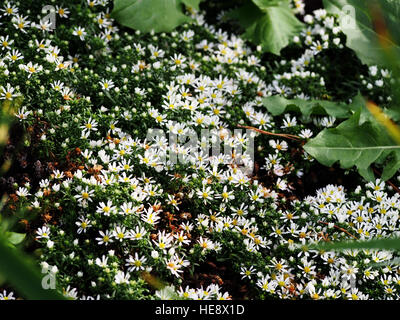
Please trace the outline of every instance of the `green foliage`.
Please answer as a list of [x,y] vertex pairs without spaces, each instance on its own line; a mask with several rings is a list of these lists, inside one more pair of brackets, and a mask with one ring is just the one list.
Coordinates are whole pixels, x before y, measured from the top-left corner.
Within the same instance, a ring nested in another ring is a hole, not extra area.
[[327,115],[339,118],[347,118],[351,116],[351,110],[357,110],[361,106],[365,104],[364,98],[359,94],[355,97],[354,97],[351,104],[340,103],[324,100],[315,100],[293,99],[288,99],[277,95],[265,98],[263,100],[264,105],[272,115],[277,116],[289,111],[296,111],[307,117],[311,115]]
[[[41,283],[42,279],[36,263],[20,250],[16,246],[21,244],[26,239],[26,234],[17,232],[9,231],[13,228],[11,221],[3,218],[4,208],[3,198],[0,205],[0,273],[1,279],[6,279],[8,283],[18,290],[21,295],[28,299],[63,299],[62,295],[53,290],[43,290]],[[8,137],[8,131],[11,123],[14,119],[13,113],[21,106],[23,98],[19,97],[11,101],[7,100],[0,103],[0,145],[4,145]]]
[[[374,180],[374,175],[370,165],[375,163],[385,164],[381,178],[388,181],[400,168],[400,145],[390,138],[390,128],[395,126],[388,120],[379,125],[375,118],[377,114],[371,115],[364,106],[360,111],[355,113],[352,117],[334,129],[326,129],[304,146],[305,150],[315,157],[320,162],[329,166],[338,160],[343,168],[356,166],[362,176],[368,180]],[[343,28],[343,32],[347,35],[347,46],[354,50],[362,61],[367,64],[382,64],[390,67],[394,78],[399,78],[398,67],[398,59],[400,52],[400,39],[397,29],[400,13],[400,2],[391,0],[383,0],[377,1],[367,0],[324,0],[325,7],[329,12],[338,14],[342,19],[345,15],[342,10],[345,5],[354,5],[356,15],[355,28]],[[324,250],[367,249],[400,250],[400,238],[388,238],[386,239],[374,239],[363,241],[340,242],[311,245],[312,248]],[[394,108],[386,110],[386,114],[394,121],[399,121],[400,117],[398,109],[399,95],[399,90],[395,87],[392,93],[396,99],[393,104]],[[373,24],[378,27],[376,32]]]
[[[9,247],[10,236],[7,241],[4,236],[0,236],[0,255],[1,259],[0,268],[0,274],[6,278],[8,282],[20,292],[26,299],[39,299],[54,300],[63,299],[63,297],[54,290],[46,290],[42,288],[42,277],[37,269],[37,265],[21,251],[15,248]],[[15,235],[11,235],[11,240],[18,242],[22,236],[14,234]]]
[[13,245],[17,245],[21,243],[25,239],[26,235],[27,234],[22,233],[12,232],[6,232],[5,235],[6,239],[9,243]]
[[381,178],[384,180],[387,180],[394,176],[397,171],[400,167],[400,153],[398,152],[393,152],[392,155],[392,159],[388,162],[383,171],[382,174]]
[[[342,22],[342,28],[347,37],[347,46],[355,51],[360,59],[367,64],[381,64],[386,65],[388,62],[386,58],[387,55],[385,51],[390,50],[394,51],[397,55],[400,54],[399,38],[397,30],[400,17],[400,4],[398,1],[388,0],[324,0],[324,6],[328,12],[338,14]],[[389,30],[390,36],[384,32],[376,32],[374,26],[374,20],[382,18],[384,23]],[[350,18],[349,11],[347,11],[345,6],[351,6],[355,8],[355,21]]]
[[[386,180],[391,178],[400,168],[400,147],[391,138],[383,126],[378,123],[368,110],[364,98],[359,93],[349,105],[328,101],[289,99],[277,96],[269,97],[264,99],[264,104],[273,115],[279,115],[288,111],[294,111],[301,112],[305,117],[314,114],[325,114],[339,118],[351,118],[341,124],[336,128],[324,130],[306,144],[304,149],[321,163],[327,166],[332,166],[335,162],[339,162],[342,168],[348,169],[356,166],[361,176],[368,180],[376,179],[370,165],[375,164],[383,165],[382,179]],[[394,21],[398,21],[400,10],[400,4],[389,0],[385,0],[378,3],[372,0],[365,1],[357,0],[331,0],[323,2],[327,11],[338,15],[342,22],[343,31],[347,36],[347,45],[356,52],[358,56],[364,63],[371,64],[377,63],[390,66],[395,76],[396,64],[390,59],[399,55],[398,36],[394,28]],[[395,121],[400,121],[398,107],[384,110]],[[350,5],[354,8],[356,17],[352,29]],[[378,28],[379,34],[375,31],[374,26],[383,22],[389,30]],[[396,92],[392,93],[396,96]]]
[[202,0],[182,0],[181,2],[187,6],[188,8],[192,8],[196,10],[199,10],[199,5],[201,1]]
[[8,132],[10,125],[15,118],[13,114],[13,112],[19,108],[22,105],[23,97],[19,97],[11,101],[9,100],[0,101],[0,150],[5,145],[8,138]]
[[[17,121],[31,130],[31,150],[44,151],[37,159],[44,165],[50,161],[60,172],[46,172],[47,181],[27,187],[30,195],[18,197],[16,207],[32,205],[31,214],[39,213],[44,219],[37,219],[30,230],[52,218],[45,231],[37,229],[37,251],[41,261],[58,269],[57,284],[66,296],[73,298],[140,299],[153,298],[154,289],[159,289],[155,297],[178,298],[173,289],[195,278],[215,261],[227,268],[220,273],[233,279],[236,288],[246,286],[246,292],[233,298],[265,297],[269,295],[278,297],[299,298],[298,291],[286,290],[286,285],[292,283],[307,283],[313,278],[318,292],[336,266],[325,265],[317,254],[311,263],[315,265],[311,273],[299,267],[309,253],[303,241],[324,237],[337,240],[347,237],[338,228],[324,227],[320,222],[334,218],[318,205],[335,204],[335,212],[343,212],[357,200],[364,205],[366,201],[363,194],[346,196],[342,187],[330,187],[305,201],[288,201],[295,190],[288,190],[286,185],[298,180],[302,172],[307,175],[310,164],[291,153],[293,142],[286,148],[267,146],[256,156],[275,155],[272,161],[289,171],[276,182],[271,169],[260,183],[233,172],[231,166],[220,165],[216,172],[204,169],[203,160],[197,159],[189,165],[159,166],[146,156],[153,155],[145,139],[147,129],[161,126],[172,130],[167,120],[200,130],[204,125],[194,121],[192,110],[168,105],[172,110],[163,110],[174,95],[186,101],[188,93],[195,102],[208,96],[211,103],[199,106],[199,112],[219,114],[219,109],[209,110],[221,104],[221,124],[210,123],[210,127],[233,129],[238,122],[272,130],[278,129],[296,134],[309,124],[311,129],[317,128],[312,122],[285,128],[279,127],[282,117],[270,118],[259,106],[260,97],[271,93],[269,85],[276,75],[291,71],[290,63],[276,63],[241,41],[225,41],[217,26],[208,28],[195,24],[180,27],[176,33],[161,36],[159,41],[142,33],[119,31],[110,19],[111,40],[97,37],[105,29],[92,17],[105,14],[97,7],[81,10],[83,6],[69,6],[71,16],[57,24],[57,32],[49,35],[33,27],[19,37],[9,16],[3,32],[12,35],[25,57],[44,65],[46,71],[54,66],[33,46],[26,47],[26,38],[52,40],[45,52],[59,46],[64,54],[79,55],[79,65],[74,65],[73,73],[65,71],[27,75],[15,62],[4,61],[11,75],[6,81],[26,96],[28,114]],[[329,72],[319,54],[304,69],[317,76],[294,77],[278,81],[300,96],[322,97],[326,92],[323,79]],[[278,51],[286,35],[277,23],[271,25],[268,13],[279,9],[283,1],[246,1],[258,11],[248,16],[249,31],[259,17],[260,23],[252,31],[271,38],[279,34],[278,44],[271,49]],[[326,101],[291,102],[286,100],[281,103],[282,112],[294,108],[303,113],[331,115],[348,119],[359,103],[338,106]],[[8,266],[3,274],[23,297],[34,297],[33,286],[38,287],[38,281],[28,286],[30,296],[15,276],[27,273],[11,264],[24,265],[9,253],[19,253],[14,247],[14,251],[0,251]],[[178,228],[184,228],[191,240],[186,244],[173,246],[175,253],[156,243],[154,235],[161,241],[161,232],[173,235]],[[58,91],[49,89],[56,81],[61,81],[75,93],[68,102]],[[175,25],[165,10],[145,24],[148,31],[160,22]],[[224,45],[238,56],[233,63],[226,63],[220,49]],[[195,7],[198,1],[178,0],[169,8],[183,13],[183,4]],[[161,10],[147,4],[158,1],[135,1],[139,12],[146,5],[146,12]],[[341,225],[353,233],[358,226],[354,215]],[[72,33],[77,24],[89,33],[82,42]],[[182,32],[194,29],[193,42],[182,45]],[[132,8],[120,6],[126,19],[141,15]],[[177,263],[190,266],[179,277],[170,268]],[[39,14],[22,1],[19,13],[32,13],[33,20]],[[197,83],[209,78],[211,83],[204,93],[197,92]],[[349,265],[362,258],[343,254],[337,256]],[[167,280],[165,288],[154,286],[151,276]],[[367,113],[360,112],[358,126],[371,122]],[[301,35],[296,51],[311,49]],[[374,212],[367,212],[366,229],[373,228]],[[8,233],[8,242],[20,242],[22,235]],[[151,53],[150,45],[157,45],[164,54],[157,56]],[[118,148],[118,170],[105,158],[114,159]],[[171,57],[181,54],[188,62],[182,63]],[[212,243],[206,248],[199,244],[207,237]],[[273,284],[267,288],[256,285],[265,280]],[[143,265],[132,261],[135,254],[143,259]],[[367,199],[371,209],[380,204],[372,199]],[[132,43],[143,46],[143,50],[131,50]],[[185,83],[186,74],[194,75],[195,80]],[[286,278],[284,273],[291,268],[298,270]],[[283,53],[285,61],[292,61],[292,54]],[[161,223],[155,226],[157,215],[160,207]],[[144,212],[151,212],[151,218],[143,221]],[[394,208],[387,216],[398,215],[398,208]],[[258,136],[257,145],[269,138]],[[369,278],[359,288],[369,288]],[[219,179],[219,173],[235,179]],[[115,84],[114,89],[104,86],[105,82]],[[207,49],[200,44],[204,39],[209,45]],[[337,196],[320,200],[324,194]],[[363,273],[364,264],[360,263],[359,275]],[[169,153],[177,151],[164,144]],[[277,261],[283,266],[277,274]],[[372,298],[385,296],[380,291]],[[190,227],[177,226],[184,221]],[[321,35],[315,34],[313,38],[317,42]],[[208,253],[211,246],[218,250]],[[265,41],[262,36],[253,41]],[[199,298],[205,295],[203,286]],[[267,34],[271,27],[276,33]],[[231,218],[239,221],[238,228]],[[386,232],[393,233],[395,225]],[[98,238],[104,231],[108,236]],[[8,276],[13,268],[14,278]],[[79,44],[70,41],[73,36]],[[224,226],[220,231],[220,218]],[[309,28],[318,29],[315,23]],[[41,88],[48,88],[44,95]],[[9,231],[22,232],[16,228]]]
[[189,6],[198,7],[199,0],[118,0],[114,0],[114,8],[111,16],[124,26],[139,30],[143,32],[148,32],[152,30],[156,32],[169,32],[179,25],[189,21],[191,19],[183,13],[183,3]]
[[394,250],[400,250],[400,239],[396,238],[388,238],[386,239],[376,239],[365,241],[347,241],[331,243],[325,243],[314,245],[310,245],[310,248],[316,248],[322,250],[334,250],[357,249],[371,249]]
[[161,297],[166,300],[181,300],[183,299],[179,297],[174,287],[170,285],[171,286],[163,286],[158,292],[160,296]]
[[[300,31],[303,25],[294,15],[287,0],[254,0],[231,12],[230,17],[238,20],[245,31],[243,36],[258,46],[260,44],[263,50],[269,52],[279,55],[282,48],[286,47],[292,37]],[[190,21],[189,17],[183,13],[183,6],[199,10],[199,4],[201,0],[115,0],[112,13],[112,17],[124,26],[146,32],[153,30],[156,32],[168,32],[180,25]]]
[[392,177],[395,172],[400,168],[400,161],[398,161],[400,153],[400,146],[393,142],[387,133],[379,124],[372,120],[368,121],[360,121],[361,109],[350,118],[342,123],[337,128],[326,129],[319,133],[315,138],[310,140],[304,147],[306,151],[324,165],[328,166],[332,166],[335,162],[339,161],[342,168],[349,168],[356,166],[359,172],[365,179],[370,180],[375,179],[371,165],[376,162],[382,165],[389,156],[395,159],[387,163],[383,174],[382,179],[386,180]]
[[282,48],[286,47],[292,37],[300,31],[303,25],[294,15],[289,5],[289,2],[285,0],[277,0],[273,1],[267,0],[254,0],[233,11],[229,16],[238,20],[245,32],[244,37],[255,44],[260,45],[264,51],[270,52],[279,55]]

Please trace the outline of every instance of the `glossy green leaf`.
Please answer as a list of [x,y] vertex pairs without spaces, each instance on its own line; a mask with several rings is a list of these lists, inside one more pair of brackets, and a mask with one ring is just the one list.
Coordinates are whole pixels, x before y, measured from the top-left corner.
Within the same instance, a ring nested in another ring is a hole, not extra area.
[[393,152],[392,154],[393,156],[392,161],[391,159],[385,167],[382,173],[381,179],[386,181],[387,180],[394,176],[394,175],[400,168],[400,153],[398,152]]
[[[325,129],[307,143],[304,147],[305,151],[307,152],[323,165],[332,166],[335,162],[339,162],[342,168],[347,169],[356,166],[360,173],[365,179],[370,180],[375,179],[370,166],[380,158],[383,154],[387,155],[392,152],[396,153],[396,157],[400,155],[400,146],[393,142],[383,128],[375,123],[368,121],[360,124],[360,117],[361,111],[359,111],[350,118],[339,125],[338,127],[330,129]],[[389,178],[396,172],[388,169],[385,172],[385,178]]]
[[156,32],[170,32],[179,25],[189,21],[191,19],[183,13],[183,2],[194,4],[199,1],[179,0],[114,0],[114,8],[112,12],[112,17],[118,21],[121,25],[145,32],[148,32],[152,30]]
[[320,100],[287,99],[277,95],[264,98],[263,103],[270,113],[275,116],[290,111],[296,111],[301,113],[308,118],[311,114],[318,115],[329,115],[338,118],[349,118],[352,114],[351,110],[355,110],[365,105],[363,97],[359,94],[353,100],[351,104],[339,103],[330,101]]
[[398,109],[385,109],[384,112],[386,115],[394,121],[399,122],[400,120],[400,108],[397,108],[397,105],[396,108]]
[[13,232],[6,232],[6,235],[7,239],[11,244],[16,245],[20,244],[25,238],[26,236],[26,234]]
[[384,65],[388,63],[384,50],[380,43],[384,42],[388,44],[390,49],[398,55],[400,54],[399,39],[393,38],[378,34],[374,29],[373,17],[371,9],[373,5],[379,3],[381,12],[387,26],[393,35],[398,38],[398,23],[400,19],[400,2],[391,0],[379,0],[379,2],[375,0],[324,0],[324,6],[328,12],[338,14],[343,32],[347,35],[347,46],[355,51],[360,59],[367,64],[380,64]]
[[249,1],[242,6],[232,10],[227,13],[226,15],[228,19],[237,20],[241,27],[245,30],[257,20],[261,18],[263,15],[263,13],[253,2]]
[[244,17],[248,17],[250,12],[252,18],[239,18],[239,21],[245,21],[245,25],[241,24],[246,30],[243,36],[255,44],[260,45],[264,51],[270,52],[279,55],[282,48],[286,47],[295,34],[296,34],[302,29],[303,25],[294,15],[287,1],[283,1],[279,2],[279,5],[267,5],[267,1],[263,1],[255,1],[259,6],[254,5],[252,10],[248,10],[252,7],[248,5],[245,7],[238,10],[240,15],[243,8]]
[[252,1],[257,7],[263,11],[267,11],[271,6],[277,6],[281,4],[285,0],[252,0]]

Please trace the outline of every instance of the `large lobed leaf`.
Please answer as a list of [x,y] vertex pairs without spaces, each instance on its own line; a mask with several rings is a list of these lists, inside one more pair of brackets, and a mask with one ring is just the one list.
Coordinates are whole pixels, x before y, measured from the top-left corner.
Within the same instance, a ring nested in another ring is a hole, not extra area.
[[303,149],[325,166],[332,166],[335,162],[339,162],[342,168],[347,169],[356,166],[360,174],[367,180],[372,180],[375,178],[371,166],[374,162],[383,164],[388,157],[392,157],[393,160],[389,161],[385,166],[382,178],[385,180],[391,178],[400,167],[400,146],[393,142],[384,129],[375,122],[371,121],[360,121],[361,109],[350,118],[342,123],[338,127],[331,129],[325,129],[307,143]]
[[183,4],[198,9],[198,7],[200,0],[114,0],[114,8],[112,12],[112,17],[118,21],[121,25],[145,32],[148,32],[152,30],[156,32],[170,32],[179,25],[190,21],[190,18],[182,12]]
[[365,99],[359,94],[355,97],[354,97],[351,104],[340,103],[324,100],[314,100],[292,99],[287,99],[278,95],[267,97],[263,99],[263,103],[270,113],[275,116],[282,114],[289,111],[295,111],[300,113],[307,117],[311,115],[329,115],[338,118],[349,118],[352,114],[351,110],[358,110],[360,107],[365,105]]
[[264,0],[253,0],[263,13],[263,14],[256,19],[254,21],[247,29],[244,36],[255,44],[260,44],[264,51],[270,52],[279,55],[281,50],[288,45],[290,41],[302,28],[302,24],[294,15],[287,1],[279,1],[281,2]]
[[233,19],[237,19],[239,23],[245,31],[243,36],[255,44],[260,45],[264,51],[273,53],[279,55],[281,50],[288,45],[291,39],[303,28],[303,24],[296,18],[291,9],[287,0],[252,0],[237,9],[232,11],[228,16]]
[[[380,64],[384,65],[388,63],[382,43],[386,44],[390,50],[398,55],[400,54],[399,40],[400,40],[397,30],[400,17],[400,1],[394,0],[323,0],[324,6],[327,11],[334,14],[338,14],[340,19],[343,31],[347,37],[347,46],[355,51],[363,63],[370,64]],[[373,15],[378,12],[371,10],[372,6],[379,4],[380,12],[391,35],[389,36],[383,32],[377,33],[374,28]],[[351,16],[355,12],[355,18]]]

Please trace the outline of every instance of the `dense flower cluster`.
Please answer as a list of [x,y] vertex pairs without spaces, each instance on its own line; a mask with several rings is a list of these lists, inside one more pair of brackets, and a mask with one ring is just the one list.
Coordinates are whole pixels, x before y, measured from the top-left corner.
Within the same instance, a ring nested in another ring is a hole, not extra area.
[[[331,239],[386,237],[398,230],[399,198],[388,194],[383,183],[367,184],[368,191],[357,189],[355,193],[347,194],[342,187],[328,186],[302,201],[289,199],[293,182],[311,162],[304,153],[295,164],[291,154],[299,148],[290,141],[262,136],[251,130],[234,131],[238,124],[284,133],[295,134],[306,140],[325,127],[334,126],[335,118],[311,116],[308,120],[289,114],[275,118],[262,107],[262,97],[278,94],[302,99],[319,98],[327,94],[323,72],[317,58],[324,49],[342,47],[344,39],[336,20],[322,9],[304,17],[307,27],[292,43],[303,51],[297,59],[277,61],[276,69],[268,70],[261,65],[262,53],[237,36],[207,24],[202,13],[192,13],[193,22],[169,34],[159,34],[121,31],[110,17],[110,3],[106,0],[89,1],[58,1],[56,31],[51,30],[50,22],[36,19],[41,9],[42,1],[6,2],[2,8],[0,47],[0,100],[24,100],[15,115],[32,136],[25,143],[35,145],[36,157],[61,159],[48,178],[41,180],[35,190],[28,182],[18,187],[13,198],[16,207],[26,207],[42,216],[43,222],[34,235],[40,245],[43,272],[56,277],[58,289],[72,299],[137,299],[170,297],[165,291],[156,291],[149,284],[161,279],[171,284],[179,297],[193,299],[230,299],[230,294],[224,288],[224,279],[211,279],[200,288],[194,288],[189,284],[197,269],[207,262],[219,263],[228,261],[230,270],[248,289],[251,298],[397,298],[396,290],[400,284],[397,268],[388,266],[373,268],[370,263],[388,262],[394,253],[370,251],[324,252],[308,249],[307,243]],[[253,138],[255,146],[266,156],[261,170],[272,179],[270,185],[264,185],[246,170],[256,163],[251,151]],[[369,89],[384,87],[390,76],[388,72],[372,67],[364,85]],[[303,1],[293,1],[293,11],[302,14],[304,9]],[[0,298],[10,298],[14,295],[4,292]],[[209,153],[211,143],[219,152]]]

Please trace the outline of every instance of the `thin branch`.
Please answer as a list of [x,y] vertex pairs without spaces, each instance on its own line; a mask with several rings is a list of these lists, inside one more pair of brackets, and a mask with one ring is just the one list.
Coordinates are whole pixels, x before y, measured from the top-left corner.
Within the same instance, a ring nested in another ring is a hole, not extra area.
[[[356,240],[358,240],[358,238],[350,233],[346,230],[345,229],[340,227],[336,225],[334,225],[335,228],[341,231],[346,233],[346,234],[350,236]],[[321,221],[317,221],[320,223],[327,225],[329,225],[329,223],[327,222]]]
[[[390,180],[387,180],[386,183],[388,183],[396,192],[400,194],[400,189],[393,184]],[[373,171],[380,176],[382,175],[380,171],[378,169],[374,168],[373,167]]]
[[295,135],[289,134],[284,134],[274,133],[263,130],[253,127],[249,126],[237,125],[238,127],[246,129],[249,129],[263,134],[277,136],[288,139],[300,141],[301,139],[300,137]]

